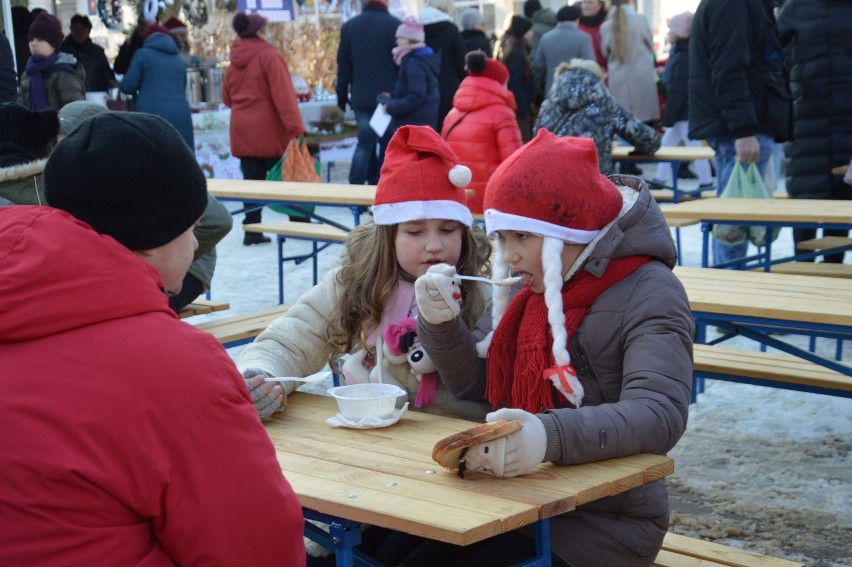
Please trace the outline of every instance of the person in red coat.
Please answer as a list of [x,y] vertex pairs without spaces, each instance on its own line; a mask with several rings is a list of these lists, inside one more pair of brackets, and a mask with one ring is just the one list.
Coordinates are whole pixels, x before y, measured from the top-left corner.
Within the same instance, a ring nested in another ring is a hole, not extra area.
[[[234,16],[232,25],[240,38],[232,45],[230,53],[230,66],[223,81],[222,100],[231,109],[230,130],[231,154],[240,159],[244,179],[265,180],[268,172],[282,156],[290,140],[304,134],[304,126],[288,67],[282,55],[259,35],[265,29],[266,21],[261,15],[239,12]],[[243,244],[248,245],[271,242],[269,238],[260,233],[246,233]],[[244,224],[261,223],[261,208],[245,214]],[[245,207],[259,207],[259,204],[246,202]]]
[[485,187],[494,170],[510,155],[522,145],[521,135],[515,114],[516,106],[514,95],[505,86],[509,76],[507,68],[499,61],[489,58],[481,51],[471,51],[466,56],[466,65],[469,75],[462,82],[453,99],[453,107],[444,122],[441,134],[463,163],[472,170],[472,180],[468,187],[476,192],[468,198],[468,206],[473,213],[483,213],[482,204]]
[[110,565],[158,567],[189,565],[305,566],[304,518],[296,494],[283,475],[274,448],[258,417],[244,382],[228,354],[211,335],[179,320],[166,297],[179,291],[197,245],[193,230],[208,200],[205,177],[179,133],[162,118],[144,113],[102,113],[80,124],[52,151],[44,170],[46,206],[19,205],[0,207],[0,394],[0,565]]

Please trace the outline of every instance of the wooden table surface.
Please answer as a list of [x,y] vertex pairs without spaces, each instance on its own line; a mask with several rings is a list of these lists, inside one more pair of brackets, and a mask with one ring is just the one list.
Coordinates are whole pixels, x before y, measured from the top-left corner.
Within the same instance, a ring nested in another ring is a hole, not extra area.
[[848,327],[852,333],[852,280],[760,272],[677,266],[674,272],[685,286],[692,311],[725,315],[776,319],[780,322],[801,323],[816,323]]
[[472,426],[472,422],[410,411],[397,423],[387,428],[363,430],[330,427],[325,420],[338,412],[334,398],[299,392],[289,395],[286,410],[264,423],[276,450],[282,469],[304,507],[333,516],[404,531],[419,536],[460,545],[467,545],[572,510],[578,505],[622,492],[672,473],[675,465],[669,457],[646,454],[576,466],[541,465],[536,473],[511,479],[498,479],[474,473],[464,480],[431,460],[432,448],[438,440]]
[[668,219],[681,219],[686,218],[712,221],[733,220],[776,223],[799,222],[845,223],[852,227],[852,201],[832,200],[785,199],[704,199],[683,202],[662,207],[663,214]]
[[832,169],[831,172],[834,175],[842,176],[846,174],[846,173],[849,169],[849,165],[847,164],[848,165],[839,166]]
[[208,192],[215,197],[223,199],[266,202],[275,202],[354,206],[371,206],[375,198],[376,187],[369,185],[358,185],[323,183],[291,182],[274,182],[238,179],[214,179],[207,179]]
[[614,146],[612,150],[612,159],[617,160],[665,161],[691,161],[699,159],[707,159],[712,160],[715,156],[714,150],[708,146],[662,146],[652,155],[628,155],[634,150],[634,146]]

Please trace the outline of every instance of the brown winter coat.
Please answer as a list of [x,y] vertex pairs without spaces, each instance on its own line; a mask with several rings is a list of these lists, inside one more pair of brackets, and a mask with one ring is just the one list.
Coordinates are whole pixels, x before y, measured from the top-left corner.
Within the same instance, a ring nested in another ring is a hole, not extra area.
[[[85,70],[72,55],[65,53],[60,53],[59,58],[55,64],[43,73],[46,92],[49,106],[55,110],[59,110],[68,103],[79,100],[85,100]],[[29,107],[29,91],[31,78],[25,71],[21,77],[21,84],[19,102],[25,106]]]
[[[610,260],[638,254],[652,256],[652,260],[599,296],[569,341],[569,353],[586,393],[581,408],[564,407],[540,415],[548,434],[548,447],[545,460],[564,465],[585,463],[646,452],[664,454],[673,448],[685,430],[691,389],[693,320],[685,291],[671,269],[676,263],[676,250],[661,212],[643,181],[632,177],[613,176],[627,203],[636,200],[607,231],[596,240],[582,264],[582,270],[601,275]],[[668,500],[663,479],[621,494],[591,503],[551,520],[553,551],[572,565],[650,565],[659,549],[668,526]],[[475,337],[456,321],[433,326],[420,318],[418,333],[425,348],[437,365],[448,390],[463,399],[483,399],[485,383],[485,360],[475,358]],[[490,329],[490,317],[484,317],[478,331],[483,334]]]

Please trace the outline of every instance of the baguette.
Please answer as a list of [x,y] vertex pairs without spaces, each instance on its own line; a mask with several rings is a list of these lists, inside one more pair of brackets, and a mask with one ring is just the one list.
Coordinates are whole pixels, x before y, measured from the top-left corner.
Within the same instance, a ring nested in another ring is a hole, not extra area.
[[432,458],[442,466],[451,470],[458,469],[465,452],[469,447],[494,440],[519,430],[522,428],[522,422],[518,420],[495,420],[497,421],[484,423],[444,438],[436,443],[433,449]]

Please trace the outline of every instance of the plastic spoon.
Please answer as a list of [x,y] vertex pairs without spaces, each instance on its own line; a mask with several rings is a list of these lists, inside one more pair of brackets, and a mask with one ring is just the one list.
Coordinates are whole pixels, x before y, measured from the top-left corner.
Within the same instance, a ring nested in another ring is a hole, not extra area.
[[291,382],[314,383],[322,381],[328,378],[332,373],[328,371],[324,371],[305,377],[269,377],[265,378],[264,382],[277,382],[281,383],[286,382]]
[[522,277],[518,276],[510,277],[498,280],[495,280],[483,277],[463,275],[457,275],[454,277],[464,280],[479,281],[498,286],[511,286],[521,281]]

